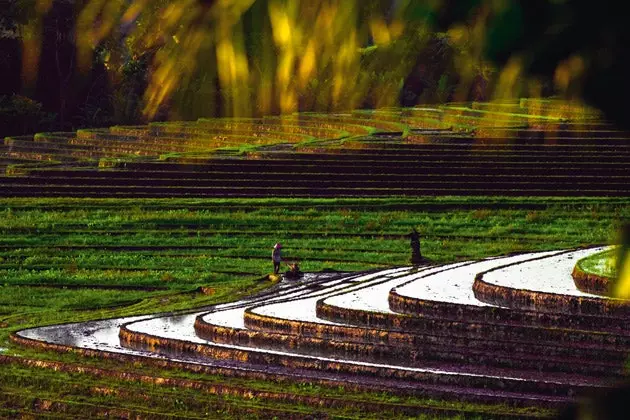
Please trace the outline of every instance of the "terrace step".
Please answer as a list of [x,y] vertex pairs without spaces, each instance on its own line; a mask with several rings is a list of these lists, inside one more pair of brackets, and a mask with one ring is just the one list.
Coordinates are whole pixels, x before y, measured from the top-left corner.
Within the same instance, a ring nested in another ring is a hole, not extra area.
[[269,365],[282,366],[289,369],[304,369],[324,372],[412,381],[420,386],[424,384],[465,388],[473,388],[504,392],[531,394],[541,396],[551,396],[570,397],[593,388],[605,386],[607,380],[572,374],[527,373],[495,368],[480,368],[475,372],[450,363],[430,366],[425,368],[412,368],[356,362],[331,358],[320,358],[295,352],[276,352],[249,347],[229,345],[197,340],[191,341],[185,339],[147,333],[156,330],[154,326],[141,321],[120,327],[120,341],[127,347],[139,350],[147,350],[168,355],[193,355],[201,360],[207,358],[212,359],[231,360],[253,365]]
[[[67,326],[50,326],[18,332],[18,343],[38,340],[41,335],[52,337],[49,346],[93,346],[96,340],[104,351],[168,357],[199,371],[201,366],[240,369],[253,375],[284,375],[368,384],[391,389],[409,389],[418,394],[479,401],[558,406],[585,392],[610,387],[612,381],[624,376],[622,368],[630,337],[621,336],[620,341],[610,340],[609,334],[576,330],[538,327],[538,330],[575,334],[571,339],[590,338],[585,343],[564,341],[536,341],[535,337],[519,337],[519,333],[533,327],[514,323],[497,334],[470,320],[463,329],[451,322],[453,330],[406,331],[402,322],[390,328],[365,327],[354,328],[346,322],[334,323],[318,318],[321,303],[336,304],[346,302],[347,309],[395,315],[401,319],[422,318],[390,312],[388,306],[388,291],[394,287],[426,281],[435,276],[451,275],[451,281],[460,282],[463,272],[474,272],[512,263],[524,263],[537,257],[542,261],[565,252],[552,251],[547,253],[526,254],[434,267],[400,267],[351,275],[337,274],[315,282],[280,283],[275,290],[258,297],[221,305],[201,312],[92,322]],[[118,339],[108,338],[115,329],[124,348],[120,348]],[[492,313],[492,305],[479,304]],[[100,331],[95,336],[84,331]]]
[[[486,348],[475,349],[463,342],[458,350],[457,341],[448,343],[446,350],[440,350],[444,343],[424,345],[420,348],[409,344],[409,335],[404,338],[407,342],[407,346],[366,343],[361,332],[355,332],[353,341],[335,341],[335,337],[309,336],[302,331],[298,334],[285,334],[286,327],[299,331],[303,324],[287,319],[284,328],[279,331],[271,330],[266,326],[259,330],[246,330],[249,316],[260,310],[278,311],[279,306],[287,306],[283,313],[295,319],[298,308],[306,308],[315,301],[322,302],[326,293],[312,292],[285,300],[276,300],[268,304],[258,304],[245,310],[237,309],[227,310],[226,316],[219,311],[216,324],[215,313],[197,316],[195,322],[196,334],[211,341],[188,343],[170,336],[155,337],[147,331],[155,330],[148,321],[121,330],[121,338],[130,346],[140,346],[149,344],[161,351],[193,351],[210,357],[245,358],[256,363],[278,363],[291,366],[295,363],[310,366],[314,362],[319,370],[328,364],[321,365],[318,361],[304,361],[315,356],[335,359],[335,369],[349,369],[357,373],[365,373],[362,368],[339,367],[340,361],[357,360],[378,363],[386,360],[388,364],[423,369],[446,369],[444,362],[459,363],[457,369],[448,368],[462,374],[478,374],[489,371],[501,377],[527,377],[528,381],[545,370],[545,377],[560,381],[571,377],[580,381],[586,380],[587,376],[574,375],[578,372],[599,376],[604,375],[622,375],[623,370],[624,352],[620,351],[616,354],[616,362],[593,361],[577,358],[570,360],[547,354],[538,356],[512,352],[508,349]],[[389,274],[386,281],[368,279],[353,289],[374,293],[373,285],[384,285],[405,279],[405,271]],[[491,264],[498,265],[510,261],[523,261],[533,257],[527,255],[494,260]],[[264,357],[257,353],[261,347],[273,350]],[[310,321],[310,329],[315,330],[322,327],[321,323]],[[548,373],[556,370],[571,372],[568,376]],[[338,286],[329,290],[341,290],[343,296],[350,293]],[[500,385],[519,388],[525,384]],[[497,386],[491,381],[483,386],[492,387]],[[485,352],[493,349],[491,359]],[[244,320],[239,322],[238,317],[244,313]],[[309,314],[296,316],[309,318]],[[373,337],[379,332],[371,331]],[[483,364],[483,369],[474,364]],[[541,351],[539,347],[531,352]]]
[[[554,344],[567,343],[577,346],[603,348],[613,350],[630,348],[630,337],[621,330],[603,330],[561,327],[552,326],[558,321],[554,316],[542,318],[549,326],[540,325],[536,326],[529,325],[526,318],[540,320],[535,314],[513,310],[511,319],[504,317],[498,319],[488,314],[471,313],[464,309],[448,307],[441,307],[439,311],[428,311],[422,314],[414,315],[392,312],[385,312],[343,307],[323,301],[319,301],[316,308],[318,317],[328,322],[355,325],[368,328],[417,334],[430,334],[436,331],[447,331],[455,337],[467,339],[479,339],[534,342]],[[444,311],[450,311],[451,318],[439,316]]]
[[[609,133],[607,137],[604,135],[598,137],[596,136],[590,138],[584,137],[584,133],[580,134],[576,132],[565,135],[550,136],[547,131],[538,131],[524,130],[523,132],[515,133],[516,138],[509,139],[510,143],[523,144],[532,144],[537,145],[550,144],[564,146],[596,146],[600,145],[609,146],[626,146],[628,141],[629,136],[625,133]],[[468,141],[471,144],[488,144],[490,145],[506,141],[506,134],[502,134],[497,137],[487,137],[483,135],[479,137],[470,137]],[[447,137],[431,138],[432,141],[445,144],[462,143],[462,137],[457,137],[451,138]],[[414,135],[408,137],[408,141],[414,141]]]
[[588,250],[550,257],[546,264],[547,270],[545,274],[545,279],[552,279],[538,288],[522,289],[522,285],[540,277],[536,260],[521,264],[516,267],[510,266],[500,267],[478,274],[472,289],[479,300],[498,305],[544,313],[576,314],[578,320],[581,315],[600,320],[602,326],[623,324],[630,316],[630,300],[615,299],[582,292],[577,289],[571,273],[578,259],[591,253]]
[[541,143],[515,142],[511,139],[487,139],[472,143],[468,141],[459,143],[453,142],[448,143],[416,142],[412,141],[400,142],[387,141],[368,137],[355,140],[360,144],[359,150],[384,150],[400,152],[424,152],[435,151],[460,153],[464,152],[475,153],[493,152],[498,153],[513,153],[518,152],[533,153],[542,153],[555,155],[560,154],[571,154],[590,153],[602,155],[608,155],[616,152],[627,153],[630,146],[626,144],[615,144],[611,145],[601,144],[593,145],[565,144],[561,145],[550,143]]
[[[576,289],[570,274],[577,257],[594,252],[590,249],[551,254],[545,253],[526,262],[519,262],[503,267],[492,266],[493,260],[486,261],[485,265],[477,264],[445,270],[425,279],[414,280],[389,290],[389,306],[393,311],[404,314],[428,316],[442,316],[448,319],[467,319],[482,322],[516,322],[548,327],[577,328],[584,330],[601,330],[623,335],[630,334],[626,326],[625,305],[616,300],[597,297],[597,303],[603,306],[610,304],[615,306],[619,312],[616,317],[614,313],[606,313],[592,309],[591,312],[570,310],[579,303],[571,303],[571,298],[578,295],[582,301],[587,296]],[[553,271],[545,273],[544,279],[554,279],[541,285],[535,282],[542,274],[526,278],[521,275],[517,275],[523,295],[562,296],[569,304],[555,306],[550,303],[543,308],[537,306],[511,305],[507,299],[497,302],[492,293],[496,290],[507,289],[507,294],[517,288],[503,286],[500,278],[495,278],[491,283],[483,282],[481,293],[478,289],[481,279],[491,274],[502,274],[507,278],[513,278],[514,274],[505,274],[506,270],[514,269],[520,272],[528,267],[536,267],[542,259],[548,264],[555,264]],[[459,276],[456,286],[451,280],[451,276]],[[486,288],[490,288],[491,292],[486,292]],[[475,279],[473,271],[477,273]]]
[[585,293],[603,296],[611,296],[612,292],[612,287],[614,283],[614,278],[602,274],[585,271],[580,265],[579,260],[575,265],[571,274],[575,285],[577,289]]
[[[120,167],[116,170],[107,169],[101,173],[122,176],[115,174],[128,170],[131,177],[173,177],[192,178],[196,176],[206,178],[219,173],[230,173],[240,176],[251,174],[277,176],[281,174],[294,174],[288,179],[295,179],[303,177],[330,176],[377,177],[439,175],[455,177],[484,176],[514,177],[520,175],[525,183],[531,178],[551,179],[555,177],[569,177],[574,176],[584,179],[600,180],[606,177],[628,177],[626,165],[618,164],[593,165],[592,167],[583,167],[557,166],[551,167],[536,165],[507,166],[477,165],[469,162],[460,166],[453,166],[449,164],[427,163],[420,165],[402,162],[374,163],[370,165],[365,162],[358,162],[341,164],[328,162],[315,162],[301,165],[294,162],[267,160],[263,161],[226,159],[216,159],[210,164],[138,162],[120,163]],[[61,173],[72,175],[71,171]],[[78,172],[76,176],[83,176]]]
[[[130,154],[145,149],[159,154],[160,148],[139,147],[136,142],[125,140],[92,141],[88,139],[83,139],[79,137],[63,137],[55,135],[48,135],[44,133],[40,133],[31,139],[20,139],[6,138],[4,144],[6,148],[14,150],[31,150],[35,151],[42,150],[47,150],[53,152],[61,153],[65,151],[93,151],[97,156],[99,151],[104,152],[110,150],[121,150],[121,154],[125,151]],[[163,145],[167,149],[167,145]]]
[[[282,318],[256,312],[256,308],[249,308],[244,313],[244,325],[247,329],[246,334],[254,333],[261,334],[272,334],[296,336],[349,343],[369,344],[394,348],[406,347],[411,350],[420,349],[424,346],[439,346],[438,352],[443,350],[445,346],[453,346],[461,350],[472,349],[500,353],[506,351],[511,355],[521,356],[526,355],[561,357],[589,360],[596,363],[603,361],[605,365],[610,362],[618,368],[627,357],[630,345],[625,346],[599,342],[591,343],[583,343],[577,340],[540,340],[515,331],[511,336],[503,336],[494,338],[490,332],[492,324],[473,324],[482,332],[467,336],[456,329],[428,330],[424,333],[389,329],[371,328],[358,325],[327,322],[321,319],[317,322]],[[220,335],[240,335],[242,331],[232,331],[222,330],[223,326],[208,323],[209,315],[197,318],[196,327],[199,336]],[[484,329],[489,332],[486,336]]]
[[333,197],[344,197],[365,196],[376,197],[399,196],[435,196],[446,195],[479,196],[497,195],[508,196],[610,196],[627,196],[626,188],[620,190],[612,188],[608,189],[599,189],[595,188],[562,190],[557,189],[501,188],[468,188],[460,183],[459,188],[435,188],[428,186],[421,188],[358,188],[296,187],[285,186],[274,188],[263,188],[252,186],[238,188],[232,187],[191,187],[173,186],[169,187],[124,185],[113,186],[109,185],[104,186],[82,185],[51,185],[44,183],[34,185],[6,182],[0,178],[0,196],[7,197],[29,197],[33,196],[52,197],[66,196],[71,197],[143,197],[148,198],[171,197]]
[[[244,376],[277,378],[281,377],[295,380],[322,381],[328,383],[345,384],[367,388],[374,387],[383,387],[407,395],[414,395],[426,397],[453,399],[493,404],[499,401],[503,404],[519,406],[536,406],[559,407],[570,401],[569,397],[558,395],[546,395],[538,392],[528,393],[517,393],[504,390],[492,390],[480,388],[469,388],[457,386],[442,380],[443,384],[427,382],[423,383],[413,382],[398,378],[378,377],[359,378],[355,375],[331,371],[321,372],[299,368],[277,367],[266,364],[249,364],[235,363],[225,360],[205,361],[194,354],[190,357],[182,356],[167,363],[169,366],[196,371],[219,372],[227,373],[233,369],[236,376]],[[84,347],[85,353],[94,356],[110,357],[144,363],[137,355],[146,353],[131,352],[120,347],[117,336],[113,331],[118,332],[118,326],[125,322],[132,323],[145,317],[137,317],[124,320],[107,320],[84,323],[37,328],[19,332],[13,340],[25,345],[41,345],[46,348],[59,349],[68,349],[75,346]],[[291,293],[299,293],[302,286],[293,284],[279,284],[275,291],[270,291],[252,300],[217,306],[227,308],[245,304],[254,304],[262,299],[272,299]],[[314,281],[318,284],[339,282],[339,275],[331,275],[327,279]],[[191,319],[190,329],[192,333],[192,318],[188,315],[183,315],[178,323],[181,327],[187,323],[186,319]],[[357,281],[357,275],[345,275],[343,281]],[[103,353],[98,350],[91,350],[96,342]],[[94,331],[99,331],[99,338],[93,337]],[[313,284],[309,283],[303,286],[309,288]],[[188,335],[188,331],[183,330],[183,336]],[[165,366],[158,360],[158,365]]]
[[388,160],[403,162],[412,161],[420,163],[429,162],[460,162],[464,160],[476,163],[482,163],[495,162],[500,165],[510,161],[520,164],[531,162],[541,165],[550,164],[568,164],[589,162],[607,165],[615,163],[626,163],[630,152],[626,150],[616,150],[605,154],[601,153],[577,151],[573,152],[551,153],[541,152],[535,153],[528,151],[514,152],[489,150],[485,151],[476,150],[466,151],[443,150],[419,151],[402,149],[393,151],[386,149],[359,149],[338,153],[265,152],[264,159],[282,159],[300,161],[315,161],[322,160],[335,161]]
[[[602,140],[593,145],[573,143],[565,146],[547,144],[560,136],[580,138],[580,131],[565,127],[554,134],[540,130],[530,130],[530,134],[547,136],[540,145],[534,145],[537,141],[513,139],[509,144],[496,145],[497,139],[469,139],[446,132],[431,134],[436,142],[422,145],[393,143],[398,147],[346,150],[343,155],[336,153],[305,153],[261,152],[262,159],[233,159],[172,157],[170,162],[124,162],[117,164],[121,169],[132,170],[127,176],[109,170],[88,176],[78,173],[63,179],[71,171],[51,173],[25,168],[11,173],[29,173],[28,178],[15,178],[2,183],[3,196],[52,196],[189,197],[196,196],[265,197],[274,196],[321,197],[336,196],[440,195],[449,194],[474,195],[591,195],[614,196],[627,195],[630,183],[627,171],[628,146],[616,142],[626,134],[609,130],[593,133],[591,137]],[[84,164],[99,157],[114,157],[128,153],[154,156],[165,151],[203,150],[208,136],[236,138],[256,127],[260,139],[276,141],[276,136],[289,143],[306,139],[299,131],[307,130],[331,134],[334,130],[295,126],[280,134],[273,132],[275,122],[251,121],[207,121],[170,125],[155,124],[148,127],[115,127],[109,130],[81,130],[75,135],[68,133],[43,133],[31,138],[25,136],[7,139],[5,148],[12,148],[12,157],[38,161],[54,159],[70,164]],[[319,124],[322,116],[305,116],[306,120]],[[235,127],[248,128],[244,131],[232,131]],[[444,144],[446,138],[455,145]],[[231,131],[221,133],[228,126]]]
[[[372,292],[377,296],[384,296],[377,301],[360,291],[321,299],[317,303],[317,316],[330,321],[382,329],[430,334],[443,328],[456,332],[456,336],[473,339],[482,338],[505,341],[536,341],[557,344],[567,343],[578,346],[582,345],[622,350],[630,348],[630,333],[623,318],[600,317],[548,312],[542,313],[494,306],[477,300],[472,291],[476,272],[508,259],[492,259],[472,264],[448,266],[440,271],[418,278],[411,278],[407,283],[397,284],[385,283]],[[532,255],[554,255],[548,253]]]
[[[353,189],[357,188],[372,189],[439,189],[459,189],[463,187],[473,190],[486,188],[490,181],[495,189],[514,190],[549,190],[553,191],[564,190],[603,190],[630,191],[630,175],[626,178],[602,180],[578,180],[567,177],[557,177],[547,180],[531,180],[523,181],[515,177],[511,179],[499,178],[492,180],[484,176],[482,181],[477,177],[468,179],[453,177],[438,179],[434,177],[417,177],[386,179],[381,178],[371,179],[350,179],[335,177],[322,178],[313,176],[308,178],[283,179],[281,187],[294,189],[317,188]],[[229,178],[199,179],[171,178],[109,177],[105,174],[91,177],[78,177],[74,176],[62,177],[40,174],[45,176],[14,177],[1,180],[3,184],[78,186],[134,186],[152,188],[160,187],[231,188],[235,189],[248,187],[263,188],[276,188],[281,178],[263,179],[252,174],[248,177],[227,179]]]
[[[604,350],[600,348],[578,349],[567,346],[521,342],[506,342],[495,340],[457,338],[449,335],[429,334],[424,335],[356,327],[349,325],[333,325],[299,320],[299,321],[257,314],[255,307],[246,310],[244,316],[245,329],[235,328],[215,324],[213,314],[197,317],[195,324],[197,335],[212,342],[290,352],[296,352],[317,356],[376,363],[393,364],[410,367],[440,367],[442,363],[457,363],[463,369],[474,371],[480,366],[509,369],[513,371],[561,372],[610,377],[624,377],[624,363],[628,352],[621,350]],[[296,333],[284,333],[289,329]]]
[[460,161],[461,165],[456,165],[436,162],[419,164],[417,162],[377,161],[373,162],[365,161],[348,161],[335,163],[328,161],[319,162],[311,159],[308,164],[297,163],[293,160],[270,159],[262,160],[227,159],[216,159],[199,162],[198,158],[194,162],[121,162],[117,167],[121,169],[164,172],[168,171],[201,172],[219,170],[237,172],[251,171],[283,173],[335,173],[339,174],[368,173],[400,174],[445,173],[460,174],[470,171],[474,173],[539,175],[543,173],[555,174],[596,175],[602,176],[627,174],[627,165],[621,163],[617,164],[584,164],[540,165],[534,162],[523,164],[511,163],[501,166],[498,161],[490,165],[485,163],[481,164],[468,161]]
[[[494,363],[509,366],[508,360],[513,360],[513,367],[532,368],[589,372],[602,372],[607,369],[611,372],[621,373],[624,358],[630,346],[624,348],[593,345],[577,346],[574,340],[558,341],[556,336],[541,347],[538,336],[531,340],[526,336],[514,335],[510,337],[493,339],[484,334],[479,338],[429,331],[424,334],[413,334],[400,330],[392,331],[364,328],[354,328],[350,325],[345,325],[316,322],[316,315],[303,315],[304,309],[318,300],[318,305],[328,299],[324,297],[303,299],[248,309],[244,314],[245,326],[251,330],[236,331],[214,322],[215,316],[211,314],[197,319],[196,327],[200,335],[221,340],[234,340],[238,343],[253,343],[274,348],[305,348],[323,354],[328,351],[350,359],[350,354],[375,360],[388,357],[395,360],[398,364],[415,366],[416,363],[425,363],[429,360],[453,360],[494,364],[484,359],[484,350],[492,349],[495,357]],[[338,297],[346,296],[355,301],[361,301],[361,294],[380,295],[397,280],[387,280],[351,293],[345,292]],[[482,269],[484,262],[451,269],[453,278],[461,278],[462,274],[457,274],[464,269],[476,270],[475,265]],[[589,358],[597,359],[609,351],[611,352],[601,367],[590,366]],[[522,256],[485,261],[494,265],[513,260],[523,260]],[[427,278],[449,272],[448,268],[436,273],[428,270]],[[282,313],[292,319],[281,319],[273,313]],[[616,359],[616,369],[607,363]],[[493,327],[486,324],[486,334]],[[485,306],[487,312],[497,309]],[[472,326],[480,330],[484,324]],[[563,360],[558,359],[559,354],[567,359]],[[299,318],[293,314],[301,311]]]
[[[260,180],[263,175],[265,180],[287,180],[287,174],[282,172],[237,172],[216,170],[204,172],[166,171],[139,171],[85,169],[67,169],[51,168],[49,169],[30,169],[28,173],[28,179],[52,179],[63,180],[67,183],[73,180],[95,179],[108,179],[115,183],[119,180],[155,180],[164,182],[181,180],[185,182],[189,181],[232,180],[246,180],[251,179]],[[344,180],[395,182],[405,181],[410,182],[443,180],[448,181],[469,181],[540,182],[545,181],[558,183],[579,182],[624,182],[630,179],[630,175],[603,176],[575,175],[557,175],[539,174],[524,181],[522,176],[515,174],[500,174],[470,173],[466,174],[428,173],[391,174],[377,173],[364,173],[344,174]],[[331,173],[299,173],[299,180],[306,181],[339,181],[339,174]]]
[[[595,124],[576,129],[568,126],[566,128],[554,129],[554,127],[542,128],[538,129],[532,128],[512,130],[506,130],[509,132],[515,130],[517,134],[516,141],[524,139],[525,140],[539,139],[545,142],[551,143],[555,140],[560,139],[593,141],[593,144],[607,143],[597,141],[599,140],[628,138],[630,133],[620,130],[615,129],[608,125],[599,125]],[[497,129],[498,132],[505,132],[505,130]],[[488,140],[497,140],[494,138],[488,138]]]

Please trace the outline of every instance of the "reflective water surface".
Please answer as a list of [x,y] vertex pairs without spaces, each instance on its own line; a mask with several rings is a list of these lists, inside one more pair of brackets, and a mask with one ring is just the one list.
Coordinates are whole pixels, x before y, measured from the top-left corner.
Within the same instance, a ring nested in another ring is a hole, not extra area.
[[[185,356],[169,357],[152,352],[130,349],[121,345],[119,337],[120,327],[125,324],[133,323],[143,328],[148,333],[160,336],[166,336],[193,341],[206,341],[198,338],[194,331],[194,321],[197,316],[211,311],[224,310],[234,307],[248,306],[258,301],[264,301],[291,293],[300,288],[307,289],[314,282],[326,282],[328,278],[333,282],[340,277],[347,276],[347,273],[332,273],[305,273],[304,277],[297,281],[290,281],[284,280],[274,287],[271,294],[261,298],[254,297],[236,302],[216,305],[211,307],[201,308],[196,312],[187,314],[173,315],[158,314],[90,321],[86,322],[54,325],[23,330],[16,333],[18,336],[48,343],[102,351],[161,358],[166,358],[179,361],[196,362],[199,361]],[[214,361],[208,361],[203,364],[215,365]],[[150,321],[144,323],[138,321]]]

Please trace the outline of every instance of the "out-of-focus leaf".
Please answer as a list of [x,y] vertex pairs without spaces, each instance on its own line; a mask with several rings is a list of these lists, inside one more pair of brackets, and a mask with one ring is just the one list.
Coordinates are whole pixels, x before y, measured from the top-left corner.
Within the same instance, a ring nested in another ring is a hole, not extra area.
[[626,224],[622,229],[621,240],[621,244],[617,258],[617,277],[614,289],[614,293],[616,297],[624,299],[630,299],[630,224]]

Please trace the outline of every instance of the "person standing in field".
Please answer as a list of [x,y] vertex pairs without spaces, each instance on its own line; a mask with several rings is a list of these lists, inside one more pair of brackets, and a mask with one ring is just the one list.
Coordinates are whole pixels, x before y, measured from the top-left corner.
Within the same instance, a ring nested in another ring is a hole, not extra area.
[[280,243],[276,243],[274,246],[272,254],[272,260],[274,268],[274,274],[278,274],[280,269],[281,259],[281,250],[282,246]]
[[414,227],[412,231],[408,236],[410,237],[411,255],[411,260],[412,264],[421,264],[423,261],[420,248],[420,236],[415,227]]

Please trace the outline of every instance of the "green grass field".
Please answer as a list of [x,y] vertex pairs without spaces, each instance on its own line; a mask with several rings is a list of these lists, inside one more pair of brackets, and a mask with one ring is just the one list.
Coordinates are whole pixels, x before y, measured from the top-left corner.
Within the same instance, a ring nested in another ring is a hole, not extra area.
[[593,274],[609,278],[615,278],[617,275],[617,255],[619,251],[617,249],[613,249],[590,256],[584,259],[579,262],[580,267],[587,273]]
[[[406,418],[406,413],[424,407],[428,414],[437,409],[440,417],[468,418],[465,411],[550,416],[549,411],[446,402],[305,383],[279,383],[233,377],[213,376],[158,369],[152,366],[33,350],[15,345],[8,338],[12,332],[32,326],[188,309],[237,299],[271,285],[264,277],[271,271],[270,253],[274,242],[283,242],[285,257],[299,259],[303,271],[335,270],[354,271],[409,263],[410,251],[407,235],[414,226],[421,232],[422,255],[437,263],[478,258],[528,250],[545,250],[614,242],[619,223],[630,218],[630,198],[473,198],[441,197],[435,198],[341,199],[166,199],[144,200],[108,199],[1,199],[0,209],[0,357],[17,356],[23,358],[3,360],[0,369],[0,417],[21,417],[49,412],[54,416],[103,416],[105,412],[153,418],[173,416],[251,418],[317,415],[338,418]],[[193,385],[164,386],[156,378],[172,378],[251,391],[221,395]],[[24,362],[28,359],[62,363],[75,368],[61,373]],[[78,366],[95,368],[91,374],[78,374]],[[124,379],[109,373],[123,371],[134,375]],[[199,293],[199,287],[212,288],[212,294]],[[325,399],[319,404],[305,397]]]

